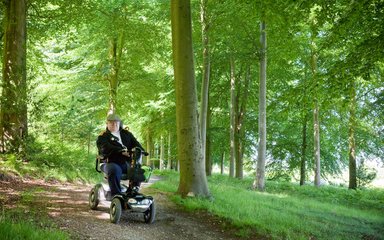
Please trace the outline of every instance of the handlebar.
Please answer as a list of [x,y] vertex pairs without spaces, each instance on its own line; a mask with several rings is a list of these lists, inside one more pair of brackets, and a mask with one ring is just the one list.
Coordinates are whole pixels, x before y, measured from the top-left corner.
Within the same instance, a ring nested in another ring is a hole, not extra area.
[[143,149],[139,147],[135,147],[133,148],[130,150],[129,150],[126,148],[123,149],[118,152],[128,152],[131,153],[129,154],[136,153],[136,151],[140,154],[144,154],[142,155],[147,156],[150,154]]
[[[144,151],[145,150],[139,147],[135,147],[130,150],[126,149],[126,148],[121,150],[120,152],[129,152],[131,156],[134,155],[135,155],[136,161],[139,160],[140,160],[139,163],[141,163],[141,155],[148,156],[149,154],[148,152]],[[106,157],[102,155],[98,155],[96,158],[95,164],[95,168],[97,172],[101,173],[102,172],[100,168],[100,163],[104,160],[105,163]]]

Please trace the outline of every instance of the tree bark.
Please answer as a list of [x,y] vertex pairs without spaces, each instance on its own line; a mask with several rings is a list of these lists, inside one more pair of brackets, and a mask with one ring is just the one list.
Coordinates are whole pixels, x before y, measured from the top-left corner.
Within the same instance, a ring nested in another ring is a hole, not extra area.
[[301,155],[300,174],[300,185],[304,185],[305,184],[306,174],[306,157],[307,139],[307,129],[308,115],[306,111],[306,109],[304,109],[305,113],[304,114],[302,125],[302,136]]
[[321,164],[320,163],[320,137],[319,116],[319,112],[318,95],[317,91],[318,91],[317,68],[317,48],[316,44],[314,40],[316,38],[317,32],[314,22],[312,26],[311,45],[311,67],[314,87],[313,92],[314,99],[313,100],[313,107],[314,141],[314,153],[315,173],[314,186],[320,186],[321,179],[320,168]]
[[203,57],[203,71],[202,75],[203,77],[202,81],[201,94],[201,101],[200,120],[201,134],[202,144],[203,158],[205,162],[207,157],[206,154],[207,122],[208,114],[209,90],[210,66],[209,45],[209,41],[208,32],[209,26],[207,20],[207,14],[206,9],[208,0],[201,0],[200,6],[201,8],[200,13],[200,17],[202,28],[202,35]]
[[0,150],[3,152],[19,152],[24,153],[24,140],[28,134],[27,103],[26,61],[26,41],[27,37],[26,18],[26,1],[22,0],[14,1],[4,0],[5,8],[4,30],[5,29],[4,41],[2,75],[3,77],[1,103],[0,124]]
[[167,159],[168,159],[167,164],[167,168],[168,170],[172,169],[172,163],[171,148],[171,133],[169,130],[168,135],[168,143],[167,156],[168,154]]
[[307,129],[308,119],[307,102],[306,77],[307,79],[306,73],[304,79],[303,95],[302,114],[302,140],[301,151],[300,172],[300,185],[304,185],[306,180],[306,161],[307,141]]
[[206,135],[206,147],[205,152],[206,160],[205,158],[206,170],[206,174],[207,176],[211,176],[212,172],[212,167],[211,148],[211,135],[209,129],[210,129],[211,121],[211,113],[210,104],[208,104],[207,124],[207,130],[208,128]]
[[263,20],[260,24],[260,42],[261,46],[260,57],[260,73],[259,96],[259,133],[258,156],[257,161],[256,180],[252,186],[260,191],[265,191],[265,173],[266,151],[266,91],[266,72],[267,66],[266,57],[267,59],[266,52],[267,41],[266,36],[266,25]]
[[356,94],[355,83],[353,79],[350,88],[350,97],[349,110],[350,114],[349,119],[349,139],[348,137],[349,143],[349,189],[356,189],[357,187],[357,179],[356,158],[356,150],[355,139],[356,117]]
[[148,152],[148,156],[146,158],[146,162],[147,166],[152,166],[151,160],[152,156],[152,143],[151,134],[149,129],[147,129],[146,136],[147,134],[146,139],[146,151]]
[[[245,76],[245,81],[244,85],[243,92],[238,98],[239,100],[241,96],[241,104],[236,121],[236,146],[236,178],[242,179],[243,177],[243,146],[242,142],[245,137],[245,130],[243,126],[244,117],[246,113],[246,109],[248,98],[249,89],[250,77],[250,68],[248,65]],[[240,103],[235,104],[238,106],[239,104]]]
[[314,149],[315,169],[315,180],[314,182],[315,186],[320,186],[321,177],[320,170],[320,141],[319,122],[319,110],[317,98],[314,103],[314,108],[313,112],[314,120]]
[[223,175],[224,173],[224,166],[225,152],[223,151],[221,156],[220,167],[220,174]]
[[119,82],[119,77],[120,65],[123,47],[124,39],[122,32],[116,37],[111,39],[110,42],[109,61],[110,59],[111,70],[108,77],[109,87],[109,106],[108,113],[116,113],[117,111],[117,93]]
[[235,63],[233,58],[231,56],[230,63],[230,157],[229,172],[229,176],[231,177],[235,177],[236,148],[235,144],[236,120],[236,86],[235,67]]
[[196,85],[194,69],[192,42],[192,34],[191,17],[190,0],[171,0],[172,45],[176,94],[176,111],[177,133],[178,157],[180,160],[180,179],[178,191],[182,197],[193,196],[210,197],[205,170],[205,165],[203,157],[198,119]]
[[162,170],[164,169],[164,151],[165,149],[164,144],[164,140],[163,133],[160,138],[160,150],[159,165],[159,169]]

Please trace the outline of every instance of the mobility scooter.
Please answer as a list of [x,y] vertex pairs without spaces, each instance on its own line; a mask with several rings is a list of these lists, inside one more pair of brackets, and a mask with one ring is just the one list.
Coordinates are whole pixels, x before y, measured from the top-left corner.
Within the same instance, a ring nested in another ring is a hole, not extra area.
[[[89,205],[91,209],[96,210],[102,195],[107,201],[111,201],[110,208],[110,221],[113,223],[119,223],[123,210],[136,213],[142,213],[144,217],[144,222],[149,224],[154,223],[156,211],[154,200],[152,196],[147,196],[139,192],[139,187],[133,185],[136,183],[149,180],[152,171],[150,167],[142,166],[142,157],[148,153],[137,147],[131,150],[131,166],[128,170],[128,174],[123,174],[122,180],[129,180],[128,186],[121,184],[123,193],[112,196],[107,182],[99,183],[92,188],[89,195]],[[104,174],[104,179],[106,179],[106,175],[101,170],[102,165],[106,163],[107,159],[99,155],[96,159],[96,171]]]

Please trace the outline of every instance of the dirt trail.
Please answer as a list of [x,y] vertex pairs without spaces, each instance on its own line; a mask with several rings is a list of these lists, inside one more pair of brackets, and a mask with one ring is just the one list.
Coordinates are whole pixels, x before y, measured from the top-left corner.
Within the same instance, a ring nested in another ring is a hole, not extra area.
[[[119,224],[112,224],[109,220],[109,202],[105,201],[101,202],[97,210],[90,210],[88,206],[88,194],[93,185],[70,184],[48,183],[34,180],[29,181],[25,180],[23,181],[12,178],[6,178],[2,177],[0,180],[0,204],[6,208],[15,206],[20,199],[20,193],[29,189],[41,189],[34,192],[40,196],[32,198],[31,205],[38,208],[44,209],[53,220],[61,229],[70,233],[73,239],[121,239],[144,240],[177,240],[183,239],[194,240],[199,240],[238,239],[231,235],[230,230],[223,230],[223,225],[221,221],[203,213],[186,213],[182,211],[174,204],[168,200],[166,195],[151,188],[147,188],[148,184],[144,184],[141,191],[146,194],[154,196],[156,206],[156,221],[152,224],[147,224],[143,222],[143,215],[124,212]],[[153,176],[152,181],[157,179]]]

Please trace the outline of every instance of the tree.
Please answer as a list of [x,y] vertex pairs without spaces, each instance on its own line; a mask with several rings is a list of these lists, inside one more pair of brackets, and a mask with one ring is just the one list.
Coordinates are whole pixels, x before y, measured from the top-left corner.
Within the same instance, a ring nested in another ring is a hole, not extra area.
[[349,143],[349,188],[352,189],[356,189],[357,187],[357,177],[356,156],[356,148],[355,140],[356,118],[356,92],[354,80],[352,80],[350,88],[349,113],[350,111],[349,122],[349,139],[348,137]]
[[4,1],[5,7],[5,29],[4,44],[3,67],[2,71],[3,75],[3,81],[1,101],[0,128],[0,151],[15,152],[23,150],[23,141],[26,137],[28,132],[27,109],[27,93],[26,70],[26,44],[27,34],[26,21],[27,9],[25,0],[15,1],[8,0]]
[[314,157],[315,167],[314,171],[315,177],[314,182],[315,186],[320,186],[320,177],[321,177],[320,173],[321,169],[320,160],[320,142],[319,109],[318,88],[317,59],[318,55],[317,51],[317,46],[315,41],[318,32],[317,28],[316,11],[317,7],[314,6],[312,13],[309,19],[311,26],[311,59],[310,59],[312,75],[313,87],[313,110],[314,144]]
[[180,181],[178,191],[183,197],[190,195],[206,197],[210,196],[205,171],[205,164],[203,160],[197,112],[197,100],[192,44],[192,34],[190,0],[171,0],[171,7],[172,41],[174,70],[176,97],[176,111],[177,131],[178,157],[180,160]]
[[109,57],[110,65],[110,72],[107,78],[109,85],[109,104],[108,113],[116,113],[117,105],[117,93],[119,82],[119,74],[121,66],[121,62],[122,54],[124,46],[124,33],[119,32],[118,34],[110,39],[109,54],[108,59]]
[[237,113],[236,104],[236,86],[235,65],[235,61],[232,56],[230,59],[230,157],[229,176],[231,177],[235,177],[235,173],[236,153],[236,147],[235,143],[236,133],[236,111]]
[[243,170],[244,160],[243,156],[244,156],[245,135],[244,118],[246,114],[246,108],[248,100],[249,87],[250,79],[251,79],[250,74],[250,66],[247,66],[247,69],[245,75],[243,91],[241,91],[242,87],[240,83],[240,88],[238,91],[236,107],[237,110],[236,115],[235,141],[236,157],[236,169],[235,174],[236,178],[243,179]]
[[203,66],[201,94],[201,99],[200,122],[201,135],[202,143],[202,147],[204,162],[206,162],[209,157],[207,157],[206,145],[207,139],[207,127],[209,99],[210,61],[209,48],[209,38],[208,34],[209,28],[209,24],[207,18],[207,4],[208,0],[201,0],[200,6],[201,8],[200,13],[201,17],[202,31],[203,58]]
[[260,56],[260,73],[259,96],[259,130],[258,153],[257,163],[256,178],[253,187],[263,192],[265,188],[265,173],[266,151],[266,72],[267,68],[266,53],[266,45],[267,47],[266,38],[266,25],[263,19],[260,25],[260,43],[261,47]]

